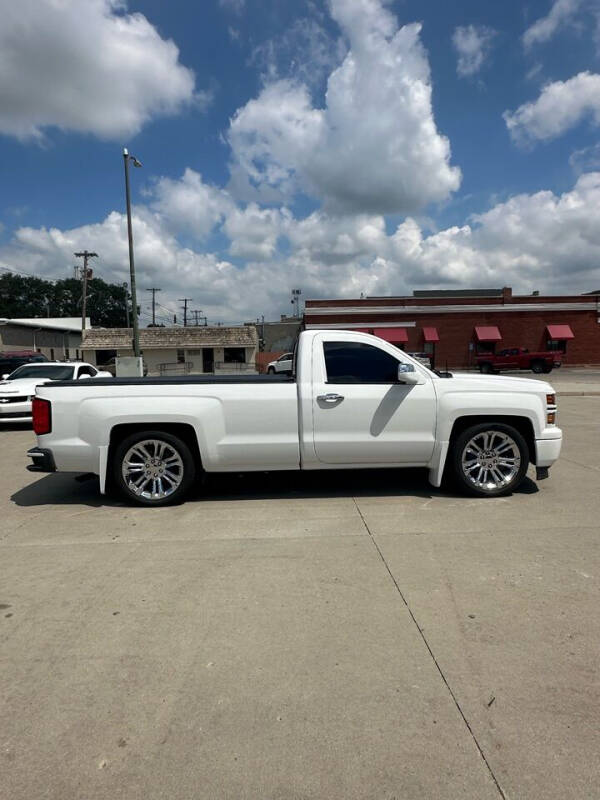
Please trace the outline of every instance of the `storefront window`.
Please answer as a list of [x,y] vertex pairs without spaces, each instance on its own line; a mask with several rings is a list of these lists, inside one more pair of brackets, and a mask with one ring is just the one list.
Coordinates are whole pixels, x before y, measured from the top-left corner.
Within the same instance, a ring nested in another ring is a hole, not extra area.
[[246,359],[245,348],[224,348],[224,363],[245,363]]
[[567,340],[552,339],[547,341],[547,350],[566,353],[567,347]]

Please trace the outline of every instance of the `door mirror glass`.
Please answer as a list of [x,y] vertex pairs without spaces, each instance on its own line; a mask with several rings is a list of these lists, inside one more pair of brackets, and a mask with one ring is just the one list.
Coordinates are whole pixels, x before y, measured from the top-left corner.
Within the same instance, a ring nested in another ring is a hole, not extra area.
[[2,379],[3,381],[8,379],[9,375],[9,373],[7,373],[2,375]]

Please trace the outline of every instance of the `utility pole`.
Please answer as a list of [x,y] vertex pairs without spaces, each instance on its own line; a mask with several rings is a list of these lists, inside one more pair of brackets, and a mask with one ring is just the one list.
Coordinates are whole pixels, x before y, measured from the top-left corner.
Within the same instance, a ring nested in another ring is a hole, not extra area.
[[83,251],[74,253],[75,256],[79,258],[83,258],[83,267],[81,268],[82,286],[82,341],[83,339],[83,332],[85,331],[86,315],[87,291],[87,279],[92,277],[93,273],[91,269],[88,270],[88,259],[95,257],[98,257],[96,253],[85,250]]
[[185,328],[187,325],[187,308],[188,302],[192,302],[192,298],[180,298],[179,301],[183,303],[184,318],[183,325]]
[[151,292],[152,292],[152,326],[155,327],[155,293],[162,290],[159,288],[152,287],[152,288],[145,290]]
[[207,317],[205,316],[199,316],[203,314],[202,310],[193,310],[189,313],[192,313],[195,317],[195,326],[199,326],[199,319],[204,321],[204,326],[207,326]]

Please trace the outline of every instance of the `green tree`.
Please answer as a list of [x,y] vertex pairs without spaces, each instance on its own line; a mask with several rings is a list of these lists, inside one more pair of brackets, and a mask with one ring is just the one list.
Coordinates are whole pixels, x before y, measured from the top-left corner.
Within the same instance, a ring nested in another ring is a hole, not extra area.
[[[0,276],[0,317],[22,318],[27,317],[76,317],[81,315],[82,285],[79,280],[72,278],[64,279],[53,282],[36,277],[22,276],[11,273],[5,273]],[[126,290],[122,285],[108,283],[98,277],[88,281],[87,313],[93,326],[112,327],[126,327]]]

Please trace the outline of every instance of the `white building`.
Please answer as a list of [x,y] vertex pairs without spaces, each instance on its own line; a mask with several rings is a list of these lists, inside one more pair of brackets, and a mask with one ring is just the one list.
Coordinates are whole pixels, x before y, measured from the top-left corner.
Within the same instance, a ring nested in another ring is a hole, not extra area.
[[[18,351],[32,351],[41,353],[51,360],[79,359],[81,355],[81,317],[49,318],[0,318],[0,351],[7,353]],[[87,317],[86,326],[90,326],[90,321]]]
[[[139,330],[140,348],[149,374],[164,374],[209,373],[256,372],[255,361],[258,344],[256,329],[250,326],[187,326],[189,327],[145,328]],[[97,365],[105,364],[114,356],[132,356],[132,329],[95,328],[84,331],[83,354],[85,360]]]

